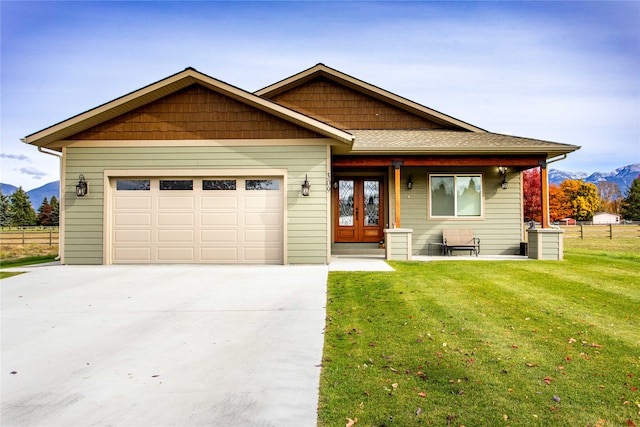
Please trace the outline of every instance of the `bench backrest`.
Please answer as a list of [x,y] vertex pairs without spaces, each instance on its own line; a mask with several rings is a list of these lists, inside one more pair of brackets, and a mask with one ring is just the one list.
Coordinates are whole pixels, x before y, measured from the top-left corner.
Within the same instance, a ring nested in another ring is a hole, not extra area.
[[474,245],[474,238],[472,229],[443,229],[443,240],[448,246],[465,245]]

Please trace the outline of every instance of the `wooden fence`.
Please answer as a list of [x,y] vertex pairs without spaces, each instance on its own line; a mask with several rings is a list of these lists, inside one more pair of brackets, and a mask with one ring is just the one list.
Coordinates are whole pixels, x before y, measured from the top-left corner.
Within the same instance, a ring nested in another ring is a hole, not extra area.
[[564,230],[564,238],[578,238],[582,239],[589,238],[606,238],[610,239],[621,238],[640,238],[640,224],[616,225],[611,224],[605,225],[591,225],[579,224],[581,225],[561,226],[559,227]]
[[5,245],[23,245],[38,244],[47,245],[51,247],[59,244],[59,231],[58,227],[35,227],[31,228],[27,227],[21,228],[3,228],[0,231],[0,244]]

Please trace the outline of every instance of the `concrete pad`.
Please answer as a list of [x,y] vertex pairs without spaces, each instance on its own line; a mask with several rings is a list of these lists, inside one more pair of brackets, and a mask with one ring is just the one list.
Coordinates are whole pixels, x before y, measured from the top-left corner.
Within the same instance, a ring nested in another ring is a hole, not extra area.
[[325,313],[327,266],[181,266],[51,266],[28,268],[29,273],[2,280],[2,341],[1,345],[2,365],[2,426],[68,425],[169,426],[175,425],[258,426],[315,426]]
[[331,262],[329,266],[329,271],[396,271],[384,261],[384,257],[376,256],[357,255],[352,256],[348,255],[343,255],[337,256],[335,255],[331,257]]
[[529,259],[528,257],[516,255],[480,255],[477,257],[474,255],[462,255],[440,256],[432,256],[414,255],[412,258],[413,261],[427,262],[438,261],[525,261]]

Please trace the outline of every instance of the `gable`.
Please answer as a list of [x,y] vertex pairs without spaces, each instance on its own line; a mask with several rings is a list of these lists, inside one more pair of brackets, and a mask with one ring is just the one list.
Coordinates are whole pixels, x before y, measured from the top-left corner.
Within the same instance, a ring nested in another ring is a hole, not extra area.
[[194,84],[183,89],[66,138],[70,140],[174,140],[197,139],[272,139],[319,138],[321,135],[232,98],[216,92],[198,84]]
[[273,96],[271,100],[279,104],[310,116],[340,129],[447,129],[444,125],[417,115],[379,99],[336,82],[324,77],[317,77],[300,85]]

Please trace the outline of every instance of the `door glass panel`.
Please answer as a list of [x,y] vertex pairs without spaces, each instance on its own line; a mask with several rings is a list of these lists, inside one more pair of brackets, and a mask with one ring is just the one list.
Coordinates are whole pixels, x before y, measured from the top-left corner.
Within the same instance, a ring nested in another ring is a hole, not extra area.
[[245,190],[279,190],[279,180],[263,179],[256,180],[254,179],[247,179],[245,182]]
[[160,180],[159,187],[160,190],[193,190],[193,180]]
[[339,226],[354,226],[354,180],[339,180]]
[[379,223],[380,186],[379,181],[370,181],[364,180],[364,197],[365,205],[364,210],[365,214],[364,223],[365,226],[377,226]]
[[236,190],[236,180],[203,180],[202,182],[203,186],[203,190]]
[[150,190],[150,180],[121,179],[116,180],[116,189],[119,191],[143,191]]

